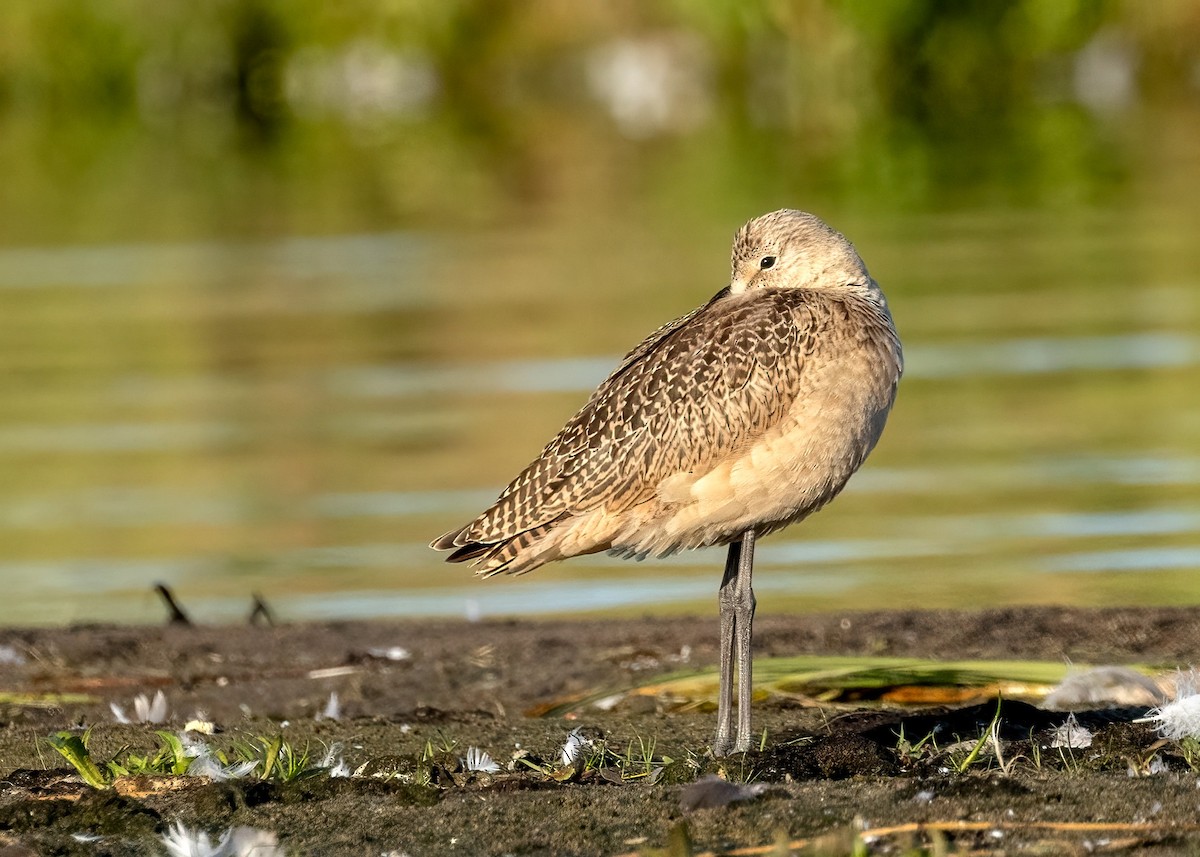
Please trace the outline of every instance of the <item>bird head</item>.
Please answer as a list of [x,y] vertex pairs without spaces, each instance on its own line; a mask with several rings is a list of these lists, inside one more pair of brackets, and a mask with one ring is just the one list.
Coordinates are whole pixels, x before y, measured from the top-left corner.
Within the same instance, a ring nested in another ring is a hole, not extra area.
[[751,220],[737,231],[732,250],[730,291],[735,294],[757,289],[802,289],[857,292],[876,301],[882,297],[879,287],[871,278],[864,263],[848,240],[814,215],[797,210],[781,209]]

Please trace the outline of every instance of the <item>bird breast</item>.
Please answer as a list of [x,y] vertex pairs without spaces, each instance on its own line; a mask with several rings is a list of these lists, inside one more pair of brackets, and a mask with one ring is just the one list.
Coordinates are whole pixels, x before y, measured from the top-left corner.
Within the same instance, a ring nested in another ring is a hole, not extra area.
[[767,429],[707,468],[674,473],[659,481],[652,501],[628,511],[611,542],[615,549],[628,555],[660,555],[681,549],[732,542],[751,528],[762,535],[804,518],[835,498],[877,442],[893,401],[901,369],[900,347],[886,310],[835,306],[825,308],[835,315],[819,334],[807,340],[795,389],[780,393],[791,397],[791,403]]

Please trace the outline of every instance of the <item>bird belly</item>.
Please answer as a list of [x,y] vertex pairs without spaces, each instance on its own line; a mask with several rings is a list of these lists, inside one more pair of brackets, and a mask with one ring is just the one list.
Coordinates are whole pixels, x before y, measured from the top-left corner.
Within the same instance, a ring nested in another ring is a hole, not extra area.
[[701,472],[680,472],[659,483],[654,499],[622,514],[621,526],[612,531],[611,545],[623,553],[639,556],[668,554],[677,550],[733,542],[750,529],[765,534],[802,519],[833,499],[865,458],[882,428],[878,408],[860,400],[832,407],[827,399],[820,409],[797,403],[778,424],[745,448]]

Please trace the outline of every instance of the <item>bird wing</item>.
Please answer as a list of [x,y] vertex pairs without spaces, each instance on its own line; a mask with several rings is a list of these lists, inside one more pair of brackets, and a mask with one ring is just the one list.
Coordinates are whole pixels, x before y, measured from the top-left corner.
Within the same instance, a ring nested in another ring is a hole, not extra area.
[[733,296],[725,291],[699,309],[660,328],[629,353],[536,459],[506,488],[493,506],[465,528],[440,540],[443,547],[499,542],[566,516],[578,514],[602,505],[615,511],[649,500],[662,480],[681,471],[702,471],[760,436],[783,416],[799,393],[803,360],[821,320],[798,292],[765,291]]

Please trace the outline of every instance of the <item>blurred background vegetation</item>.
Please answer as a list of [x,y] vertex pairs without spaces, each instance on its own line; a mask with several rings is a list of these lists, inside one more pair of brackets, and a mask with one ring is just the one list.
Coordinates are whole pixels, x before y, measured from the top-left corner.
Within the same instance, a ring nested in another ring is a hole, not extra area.
[[[398,224],[493,222],[555,214],[560,205],[621,207],[636,198],[685,211],[812,187],[894,212],[944,199],[959,204],[1029,201],[1048,194],[1101,198],[1129,166],[1115,149],[1131,117],[1154,107],[1196,108],[1200,9],[1188,0],[987,0],[870,0],[583,2],[572,0],[351,0],[335,4],[294,0],[107,0],[17,0],[0,8],[0,197],[6,242],[348,230]],[[682,150],[686,164],[665,165]]]
[[890,296],[912,367],[885,441],[838,508],[777,539],[778,594],[763,607],[1193,599],[1200,557],[1200,5],[1190,0],[656,0],[343,0],[14,0],[0,5],[0,574],[10,585],[0,622],[157,616],[141,593],[162,578],[219,615],[235,615],[251,587],[295,597],[291,615],[460,611],[469,599],[510,596],[496,611],[569,610],[627,604],[635,581],[649,581],[645,602],[710,606],[716,554],[645,567],[592,559],[538,572],[536,584],[474,584],[465,570],[440,566],[423,544],[478,510],[537,450],[625,348],[721,288],[731,232],[747,218],[782,205],[812,209],[852,237]]

